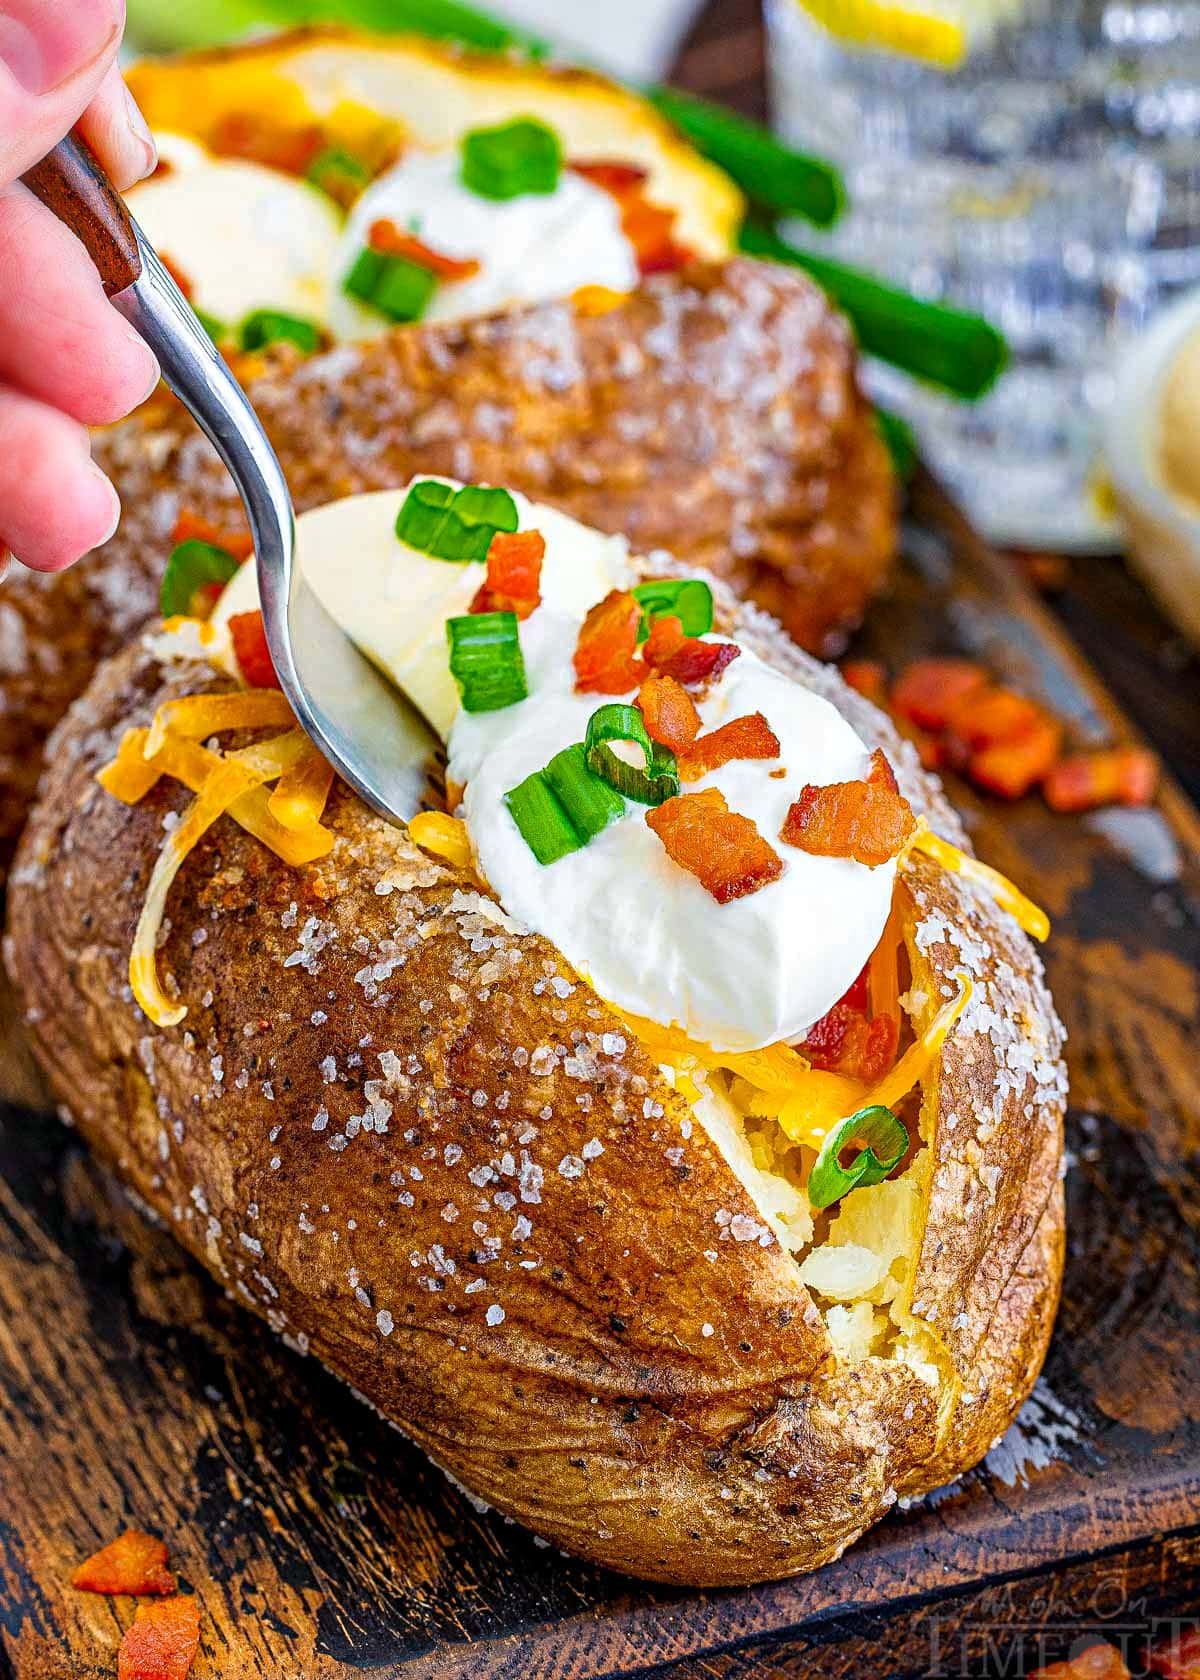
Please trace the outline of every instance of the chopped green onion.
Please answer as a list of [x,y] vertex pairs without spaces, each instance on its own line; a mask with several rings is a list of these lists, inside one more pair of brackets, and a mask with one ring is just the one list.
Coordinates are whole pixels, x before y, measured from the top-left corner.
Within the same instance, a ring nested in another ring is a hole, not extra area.
[[464,136],[461,145],[461,178],[467,189],[479,196],[494,200],[507,200],[527,194],[551,194],[557,188],[563,165],[562,147],[559,137],[550,127],[527,116],[499,126],[472,130]]
[[791,246],[767,226],[750,221],[741,230],[740,245],[748,253],[800,267],[810,274],[853,323],[861,349],[967,400],[975,400],[988,392],[1008,362],[1008,345],[998,330],[980,316],[908,295],[865,272]]
[[584,743],[575,743],[556,754],[545,767],[544,776],[585,844],[625,813],[625,803],[618,792],[590,770]]
[[572,852],[580,849],[585,842],[580,838],[561,803],[550,787],[542,770],[531,775],[505,795],[505,802],[521,834],[541,865],[545,866]]
[[311,321],[283,312],[259,308],[243,318],[239,332],[240,346],[244,351],[255,351],[279,341],[292,343],[306,353],[312,353],[321,347],[322,329]]
[[666,615],[678,616],[685,636],[696,637],[711,631],[713,624],[713,601],[710,587],[700,579],[670,580],[665,579],[648,582],[634,587],[632,593],[644,609],[638,632],[638,643],[648,639],[651,623],[655,618]]
[[365,246],[342,281],[342,290],[396,322],[415,322],[424,316],[438,284],[437,277],[428,269],[403,257],[382,253]]
[[621,796],[589,769],[585,745],[578,742],[556,754],[543,769],[533,774],[505,795],[505,802],[519,830],[540,864],[547,865],[582,847],[625,813],[625,803]]
[[[371,173],[359,158],[339,147],[329,147],[318,154],[306,170],[306,180],[342,205],[347,197],[354,196],[370,183]],[[346,193],[338,189],[350,189]]]
[[877,408],[875,412],[876,427],[890,455],[895,473],[902,482],[910,480],[915,472],[919,458],[919,445],[913,428],[905,418],[889,410]]
[[[907,1152],[910,1140],[906,1129],[890,1109],[881,1105],[874,1105],[863,1109],[841,1122],[826,1138],[811,1172],[807,1188],[808,1199],[813,1209],[822,1209],[831,1205],[851,1190],[880,1183],[894,1170]],[[843,1167],[839,1158],[842,1152],[854,1142],[862,1147],[850,1167]]]
[[190,616],[195,612],[197,593],[207,586],[226,585],[238,570],[239,562],[224,549],[198,539],[191,539],[176,546],[167,562],[160,589],[160,609],[163,617]]
[[528,690],[516,615],[511,612],[495,612],[452,617],[446,623],[450,668],[459,688],[464,711],[479,712],[502,709],[527,697]]
[[395,528],[397,537],[411,548],[444,560],[456,562],[485,561],[493,538],[498,532],[515,533],[520,523],[515,501],[506,489],[467,485],[458,491],[433,479],[414,483],[399,513]]
[[[642,714],[636,707],[620,703],[602,705],[590,718],[584,744],[587,764],[592,772],[621,795],[647,805],[657,805],[680,793],[680,784],[675,755],[649,737]],[[607,743],[615,740],[630,741],[642,751],[644,762],[640,765],[631,764],[617,755]]]
[[652,102],[690,139],[700,152],[728,173],[753,202],[772,212],[799,215],[824,228],[838,220],[846,201],[845,188],[835,167],[785,146],[765,128],[721,106],[674,88],[657,87],[648,91]]

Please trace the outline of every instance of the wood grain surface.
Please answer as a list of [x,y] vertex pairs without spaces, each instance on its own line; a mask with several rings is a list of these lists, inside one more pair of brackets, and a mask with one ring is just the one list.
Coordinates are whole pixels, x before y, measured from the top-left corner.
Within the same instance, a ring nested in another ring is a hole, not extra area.
[[[1047,957],[1056,999],[1070,1031],[1069,1244],[1062,1313],[1045,1374],[1018,1422],[985,1464],[952,1489],[892,1517],[840,1562],[816,1576],[738,1593],[692,1594],[641,1587],[551,1553],[514,1527],[477,1511],[404,1440],[312,1362],[299,1358],[223,1297],[101,1177],[57,1120],[12,1106],[0,1110],[0,1680],[90,1680],[109,1674],[131,1606],[71,1591],[71,1564],[128,1523],[165,1534],[185,1584],[202,1597],[205,1635],[195,1680],[460,1680],[641,1675],[648,1670],[695,1676],[1019,1673],[1067,1647],[1082,1625],[1135,1640],[1200,1602],[1200,1081],[1200,820],[1171,785],[1155,811],[1111,819],[1053,817],[1035,798],[1010,809],[961,797],[981,852],[1046,902],[1057,923]],[[918,486],[898,583],[873,620],[862,646],[898,665],[922,650],[977,652],[1053,705],[1085,739],[1126,733],[1125,721],[1044,610],[927,482]]]

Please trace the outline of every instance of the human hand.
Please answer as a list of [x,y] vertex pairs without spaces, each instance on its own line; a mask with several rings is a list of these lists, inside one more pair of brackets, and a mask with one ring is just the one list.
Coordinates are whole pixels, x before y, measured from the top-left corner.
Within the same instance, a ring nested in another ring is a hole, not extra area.
[[87,427],[120,419],[148,396],[159,378],[156,360],[148,348],[105,298],[98,275],[80,242],[21,184],[20,177],[75,126],[121,191],[150,173],[157,162],[153,140],[114,62],[124,28],[125,0],[0,0],[0,576],[9,552],[37,571],[58,571],[112,535],[121,513],[116,491],[91,460]]

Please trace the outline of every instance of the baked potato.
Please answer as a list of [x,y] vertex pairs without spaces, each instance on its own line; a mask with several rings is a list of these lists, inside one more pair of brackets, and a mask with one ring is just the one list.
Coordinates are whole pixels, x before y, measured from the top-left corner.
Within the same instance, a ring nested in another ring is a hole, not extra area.
[[[129,195],[132,210],[224,341],[308,332],[355,339],[377,335],[393,321],[477,315],[598,285],[627,291],[641,274],[676,268],[687,258],[719,259],[733,251],[744,208],[739,190],[643,98],[593,73],[411,37],[382,37],[328,27],[134,65],[128,81],[160,144],[161,170]],[[402,258],[408,266],[383,289],[367,285],[355,266],[367,248]],[[544,171],[528,148],[539,141],[551,150]]]
[[[625,546],[505,492],[427,481],[313,512],[300,521],[301,565],[329,607],[449,738],[449,800],[467,820],[434,811],[393,828],[320,771],[271,686],[248,572],[237,573],[213,619],[143,635],[104,665],[58,731],[11,882],[7,957],[39,1059],[85,1138],[209,1270],[289,1340],[339,1373],[471,1492],[556,1544],[610,1567],[659,1581],[718,1587],[807,1571],[836,1556],[894,1504],[953,1478],[985,1454],[1031,1389],[1050,1333],[1063,1257],[1061,1032],[1023,923],[1045,933],[1027,900],[974,860],[940,789],[880,714],[792,644],[779,626],[688,565],[631,559]],[[591,708],[625,720],[595,733]],[[641,731],[644,760],[617,751]]]
[[[785,270],[738,259],[655,278],[603,315],[556,303],[479,322],[430,323],[302,361],[288,346],[241,359],[240,369],[302,510],[354,491],[383,488],[422,471],[509,482],[606,530],[623,530],[644,553],[660,547],[718,572],[780,616],[795,637],[814,650],[835,653],[887,575],[897,530],[889,461],[855,381],[850,333],[807,280]],[[158,611],[160,583],[184,513],[201,517],[227,543],[244,521],[231,481],[180,407],[163,400],[93,440],[96,458],[123,493],[123,524],[108,544],[65,573],[46,578],[15,568],[0,584],[0,871],[6,862],[36,787],[46,737],[103,657],[120,647]]]

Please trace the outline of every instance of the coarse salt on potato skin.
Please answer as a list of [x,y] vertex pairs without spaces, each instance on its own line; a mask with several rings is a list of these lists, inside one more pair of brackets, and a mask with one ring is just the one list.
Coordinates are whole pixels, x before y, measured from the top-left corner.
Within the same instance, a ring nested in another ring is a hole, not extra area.
[[[638,553],[664,548],[694,564],[726,570],[733,584],[779,615],[804,646],[835,653],[886,578],[896,544],[895,492],[888,459],[854,375],[855,352],[849,329],[810,281],[782,268],[737,258],[654,279],[603,317],[580,317],[569,304],[553,303],[485,320],[403,327],[366,346],[340,346],[305,363],[288,347],[237,359],[236,367],[281,458],[298,511],[429,473],[510,486],[604,530],[624,532]],[[108,544],[65,572],[48,577],[15,567],[0,585],[0,874],[34,795],[45,739],[97,666],[157,614],[160,580],[182,511],[235,531],[245,520],[233,483],[182,408],[160,396],[126,423],[95,434],[94,453],[123,496],[122,526]]]
[[[189,859],[173,892],[161,962],[190,1005],[182,1028],[152,1033],[125,991],[129,941],[167,813],[186,797],[166,783],[134,809],[105,797],[91,779],[128,725],[146,723],[163,698],[220,683],[202,666],[160,668],[138,647],[106,666],[60,732],[12,882],[9,963],[27,999],[38,1052],[84,1135],[236,1295],[346,1378],[473,1492],[566,1549],[639,1576],[698,1585],[736,1584],[810,1569],[836,1555],[895,1501],[951,1478],[983,1455],[1030,1389],[1044,1353],[1057,1296],[1062,1234],[1060,1031],[1027,940],[977,889],[915,857],[904,878],[918,908],[908,938],[918,977],[940,992],[964,966],[976,993],[924,1099],[930,1143],[907,1168],[933,1186],[912,1305],[943,1351],[942,1399],[906,1366],[876,1357],[839,1369],[815,1305],[706,1134],[622,1026],[542,940],[493,923],[462,875],[431,860],[342,791],[329,811],[339,841],[330,859],[294,872],[224,820]],[[952,839],[962,834],[938,790],[878,715],[750,608],[737,616],[746,643],[838,703],[869,744],[886,749],[906,797]],[[386,1132],[353,1125],[370,1107],[364,1083],[388,1073]],[[719,618],[731,628],[731,597],[718,588]]]

